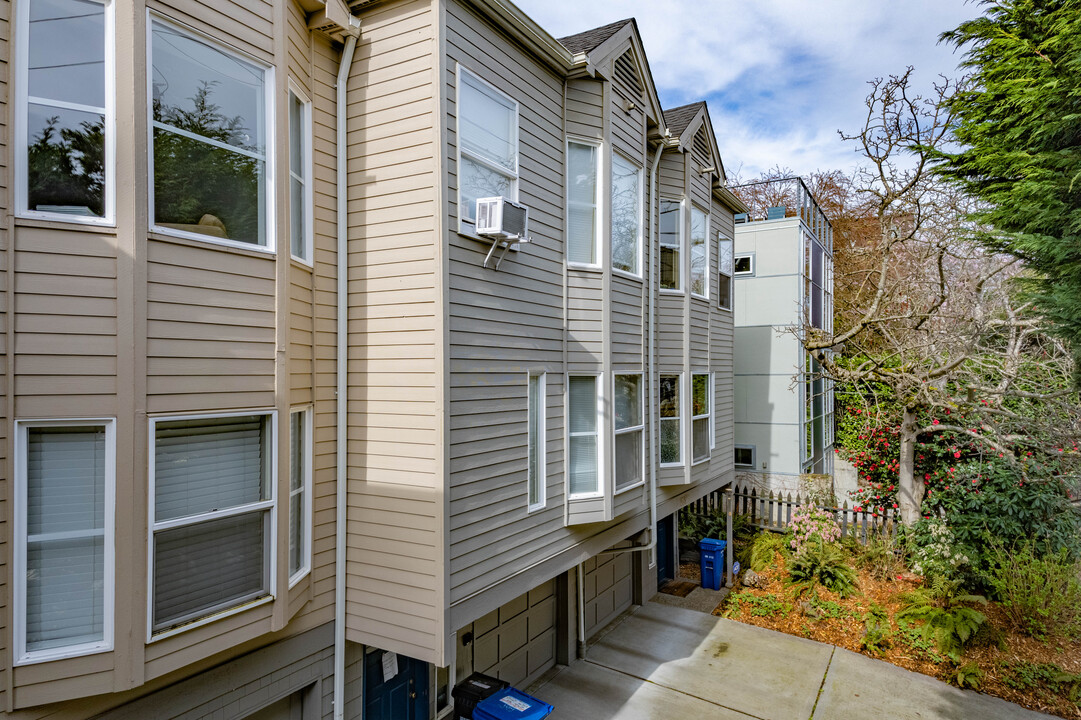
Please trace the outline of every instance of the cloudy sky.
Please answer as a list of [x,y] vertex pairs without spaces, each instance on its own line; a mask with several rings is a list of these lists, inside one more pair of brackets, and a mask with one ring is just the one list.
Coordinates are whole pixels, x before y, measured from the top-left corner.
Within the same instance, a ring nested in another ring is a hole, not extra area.
[[776,165],[788,166],[801,175],[817,169],[850,170],[858,160],[852,145],[841,141],[836,131],[855,132],[863,123],[868,80],[914,68],[916,86],[928,89],[939,73],[956,78],[958,57],[950,47],[936,44],[939,34],[980,13],[978,5],[961,0],[657,0],[515,0],[522,9],[557,38],[628,17],[636,17],[662,105],[667,108],[706,99],[727,173],[747,180]]

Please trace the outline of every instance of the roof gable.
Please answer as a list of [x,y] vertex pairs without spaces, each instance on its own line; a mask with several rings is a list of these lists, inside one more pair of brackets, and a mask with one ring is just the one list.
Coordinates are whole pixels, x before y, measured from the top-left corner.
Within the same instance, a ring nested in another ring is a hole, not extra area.
[[701,101],[664,111],[665,122],[673,139],[677,139],[680,150],[693,151],[697,137],[699,146],[702,142],[702,134],[708,148],[710,159],[716,169],[716,173],[722,181],[726,178],[722,161],[706,103]]
[[590,53],[625,26],[633,22],[633,19],[626,19],[559,39],[557,40],[572,53]]

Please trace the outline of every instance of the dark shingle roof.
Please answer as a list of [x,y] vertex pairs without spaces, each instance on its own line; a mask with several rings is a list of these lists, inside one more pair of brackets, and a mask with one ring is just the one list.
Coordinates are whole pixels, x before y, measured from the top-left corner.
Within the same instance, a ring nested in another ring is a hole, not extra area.
[[664,110],[664,115],[665,123],[673,137],[679,137],[686,129],[690,122],[698,112],[705,104],[704,102],[697,102],[668,110]]
[[632,19],[626,19],[573,35],[558,39],[558,41],[572,53],[589,53],[606,41],[627,24],[635,21]]

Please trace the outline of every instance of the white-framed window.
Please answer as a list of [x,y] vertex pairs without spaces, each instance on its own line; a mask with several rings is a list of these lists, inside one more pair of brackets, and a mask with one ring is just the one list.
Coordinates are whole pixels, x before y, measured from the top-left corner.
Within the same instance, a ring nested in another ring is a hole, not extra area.
[[615,468],[614,487],[617,492],[639,485],[644,480],[644,421],[642,387],[642,376],[638,374],[614,375],[614,394],[613,398],[614,414],[614,464]]
[[225,414],[150,419],[148,617],[148,641],[186,629],[204,619],[212,619],[273,595],[275,564],[275,462],[276,414],[271,411],[239,415]]
[[712,426],[711,417],[711,379],[709,373],[694,373],[691,377],[692,383],[691,406],[692,462],[696,463],[709,459],[712,445],[711,438],[711,430]]
[[682,464],[682,452],[681,375],[663,375],[659,377],[660,454],[660,462],[662,466],[668,465],[673,466]]
[[709,293],[709,215],[693,205],[690,214],[691,219],[689,245],[690,263],[690,288],[692,295],[707,298]]
[[621,271],[637,276],[641,276],[642,252],[642,169],[616,152],[612,159],[611,200],[611,252],[613,269]]
[[568,385],[569,489],[570,496],[591,496],[601,493],[600,480],[601,474],[599,449],[600,385],[597,376],[570,376]]
[[735,256],[734,261],[734,275],[739,276],[753,276],[755,273],[755,253],[748,253]]
[[[471,232],[475,220],[476,202],[478,198],[501,196],[517,201],[519,164],[518,141],[518,103],[507,95],[462,66],[457,65],[457,130],[459,206],[460,230]],[[468,222],[469,228],[460,224]]]
[[601,148],[599,144],[581,140],[568,139],[566,144],[567,186],[566,208],[567,235],[566,250],[568,263],[596,267],[601,264],[598,254],[600,226],[599,218],[600,198],[599,172]]
[[312,525],[312,449],[313,444],[312,425],[312,412],[310,408],[290,411],[289,519],[288,569],[290,587],[310,571]]
[[291,82],[288,93],[289,117],[290,234],[290,251],[294,258],[310,264],[313,259],[313,194],[311,177],[312,173],[312,104]]
[[23,216],[95,224],[114,223],[115,188],[114,93],[114,6],[112,0],[28,0],[17,4],[17,71],[14,89],[17,106],[15,135],[16,161],[16,212]]
[[718,288],[718,303],[720,308],[731,310],[733,306],[733,239],[718,233],[718,275],[719,279]]
[[683,239],[682,224],[682,204],[678,201],[661,199],[660,204],[659,229],[660,259],[660,289],[682,291],[681,252]]
[[756,464],[756,446],[752,445],[736,445],[734,452],[734,463],[736,467],[745,468],[754,468]]
[[24,421],[16,422],[16,466],[14,532],[14,623],[15,661],[18,665],[108,651],[113,648],[115,461],[115,432],[113,419]]
[[528,397],[527,404],[528,422],[527,511],[530,512],[544,508],[546,503],[546,428],[546,374],[542,372],[528,374]]
[[268,88],[273,87],[272,69],[198,34],[151,14],[149,23],[148,74],[150,145],[150,222],[153,230],[167,234],[249,248],[274,249],[273,207],[272,118]]

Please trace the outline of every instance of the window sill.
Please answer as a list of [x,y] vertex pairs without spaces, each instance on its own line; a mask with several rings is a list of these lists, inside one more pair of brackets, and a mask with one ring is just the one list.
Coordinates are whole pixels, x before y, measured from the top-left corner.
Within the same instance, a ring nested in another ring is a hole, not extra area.
[[733,308],[724,306],[717,306],[717,309],[726,312],[730,313],[733,312]]
[[241,256],[274,259],[275,251],[266,247],[215,239],[208,236],[202,236],[192,233],[174,232],[156,227],[152,227],[147,234],[149,239],[174,243],[233,253]]
[[668,469],[683,468],[684,464],[681,462],[677,463],[660,463],[659,466],[660,469]]
[[708,295],[699,295],[691,292],[691,299],[699,301],[708,303],[710,299]]
[[708,463],[711,459],[711,455],[706,457],[698,460],[692,461],[692,468],[696,466],[700,465],[704,463]]
[[[460,220],[459,219],[457,233],[461,237],[491,245],[492,239],[480,235],[474,231],[475,226],[472,222]],[[507,249],[512,252],[518,252],[520,249],[520,243],[516,242],[509,245]]]
[[612,272],[614,276],[619,276],[641,283],[645,282],[643,276],[632,273],[628,271],[625,271],[615,268],[614,267]]
[[17,667],[86,656],[110,652],[114,649],[111,642],[96,642],[35,652],[24,653],[21,657],[16,658],[13,664]]
[[568,270],[582,271],[585,272],[598,273],[604,270],[603,266],[599,265],[594,265],[567,261],[566,266]]
[[603,492],[592,492],[594,493],[568,495],[568,500],[571,502],[593,500],[604,498]]
[[209,624],[273,602],[276,598],[272,593],[264,596],[187,623],[158,633],[148,634],[147,644],[149,644],[170,638]]
[[70,231],[96,233],[104,233],[116,234],[117,228],[115,223],[102,220],[94,221],[89,220],[61,219],[55,216],[33,215],[18,215],[14,217],[15,227],[29,227]]
[[306,578],[310,576],[311,570],[310,563],[309,566],[298,572],[293,576],[289,578],[288,585],[288,589],[291,590],[298,584]]
[[314,269],[314,264],[312,260],[307,260],[296,256],[291,254],[290,257],[292,264],[299,266],[305,269],[310,271]]
[[616,489],[613,496],[617,497],[627,492],[644,487],[646,483],[644,479],[636,483],[620,489]]
[[547,506],[546,502],[527,506],[526,511],[528,515],[539,512],[545,510]]
[[669,289],[663,288],[659,288],[658,292],[662,295],[679,296],[683,296],[686,294],[684,290]]

